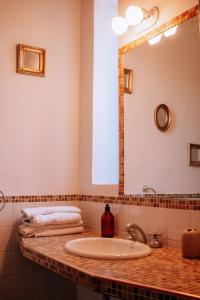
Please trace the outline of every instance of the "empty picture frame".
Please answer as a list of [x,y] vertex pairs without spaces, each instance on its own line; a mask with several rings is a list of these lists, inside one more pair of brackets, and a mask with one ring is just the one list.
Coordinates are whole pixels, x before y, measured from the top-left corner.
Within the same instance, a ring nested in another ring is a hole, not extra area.
[[188,144],[188,164],[191,166],[200,166],[200,144]]
[[133,79],[133,71],[130,69],[124,68],[124,93],[132,94],[130,93],[132,93]]
[[45,62],[46,50],[42,48],[26,45],[22,44],[18,44],[17,47],[17,66],[16,70],[18,74],[19,73],[30,75],[41,76],[45,76]]

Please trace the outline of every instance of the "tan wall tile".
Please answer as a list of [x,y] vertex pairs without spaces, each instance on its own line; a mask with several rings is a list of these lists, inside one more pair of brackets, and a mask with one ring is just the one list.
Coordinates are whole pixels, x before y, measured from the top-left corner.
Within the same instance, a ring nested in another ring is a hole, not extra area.
[[0,251],[6,251],[4,252],[11,250],[12,246],[12,227],[0,227]]
[[12,258],[11,252],[0,252],[0,276],[2,275],[6,275],[11,274],[12,268],[11,269],[12,263],[11,257]]
[[0,226],[11,226],[12,222],[12,204],[10,203],[6,203],[4,208],[1,212],[0,210]]
[[113,208],[112,214],[113,212],[115,219],[115,228],[117,232],[121,231],[122,233],[123,231],[125,236],[125,226],[127,225],[129,217],[129,205],[116,204],[112,204]]
[[181,241],[181,235],[183,230],[189,227],[190,227],[190,211],[182,210],[171,209],[167,209],[167,233],[168,239],[177,241]]
[[196,229],[200,230],[200,211],[191,211],[191,227],[198,228]]
[[101,226],[101,215],[103,214],[104,210],[105,204],[96,202],[86,202],[84,201],[79,203],[79,208],[81,209],[84,226],[87,226],[85,227],[91,226],[96,228],[96,230],[100,230]]
[[166,209],[164,208],[157,208],[147,207],[146,210],[146,217],[147,229],[147,233],[152,232],[161,232],[163,235],[163,239],[166,239],[167,237],[167,220]]
[[140,226],[141,226],[144,231],[147,232],[147,228],[146,219],[147,208],[144,206],[140,206],[130,205],[129,208],[129,216],[128,221],[131,222],[135,223]]

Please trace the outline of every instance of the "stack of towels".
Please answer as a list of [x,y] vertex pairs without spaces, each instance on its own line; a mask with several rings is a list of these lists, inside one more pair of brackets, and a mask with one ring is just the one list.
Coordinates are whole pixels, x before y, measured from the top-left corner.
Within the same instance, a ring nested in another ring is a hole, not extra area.
[[26,208],[21,210],[22,216],[23,224],[19,226],[19,232],[25,237],[32,237],[49,236],[70,234],[83,232],[84,228],[83,227],[83,223],[81,215],[81,211],[78,207],[70,206],[53,206],[49,207]]

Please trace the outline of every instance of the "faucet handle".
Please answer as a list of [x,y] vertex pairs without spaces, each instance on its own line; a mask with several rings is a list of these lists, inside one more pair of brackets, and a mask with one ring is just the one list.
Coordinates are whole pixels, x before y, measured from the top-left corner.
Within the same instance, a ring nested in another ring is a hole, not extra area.
[[162,247],[162,233],[158,232],[150,232],[148,235],[148,242],[150,247],[153,248],[158,248]]

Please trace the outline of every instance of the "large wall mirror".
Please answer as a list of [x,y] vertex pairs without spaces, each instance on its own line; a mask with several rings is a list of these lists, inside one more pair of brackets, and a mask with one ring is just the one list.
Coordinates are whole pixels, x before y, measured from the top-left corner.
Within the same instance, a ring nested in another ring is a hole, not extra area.
[[[200,168],[196,168],[188,164],[188,143],[200,144],[200,50],[198,8],[197,6],[163,26],[153,34],[159,34],[168,28],[179,24],[176,34],[167,38],[163,37],[159,43],[152,46],[146,41],[151,34],[147,34],[137,42],[120,49],[120,86],[122,82],[123,68],[132,69],[134,73],[134,94],[123,94],[122,89],[120,95],[120,194],[142,194],[143,185],[151,186],[158,194],[200,194]],[[155,108],[164,103],[170,110],[170,127],[165,132],[157,129],[154,122]]]

